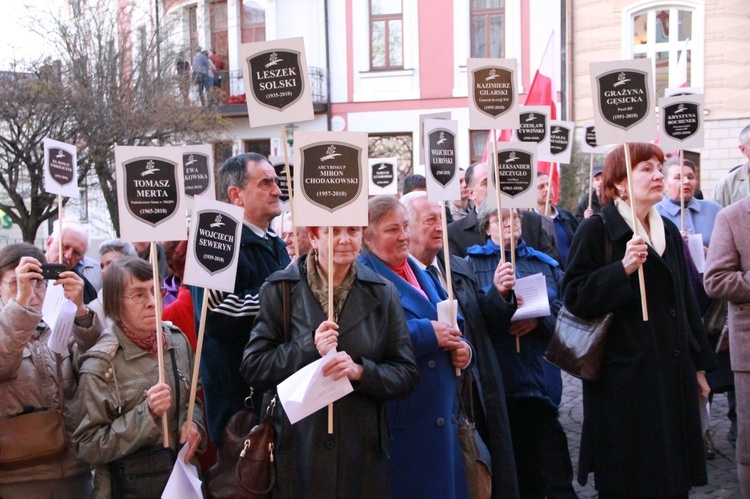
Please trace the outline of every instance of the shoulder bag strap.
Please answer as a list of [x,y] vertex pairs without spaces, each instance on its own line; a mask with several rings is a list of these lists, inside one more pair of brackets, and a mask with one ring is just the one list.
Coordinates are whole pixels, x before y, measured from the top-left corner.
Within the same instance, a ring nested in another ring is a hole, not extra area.
[[176,403],[177,427],[179,433],[179,425],[181,405],[180,404],[180,384],[179,375],[176,363],[176,357],[174,351],[174,347],[169,348],[169,352],[171,359],[173,376],[175,381]]

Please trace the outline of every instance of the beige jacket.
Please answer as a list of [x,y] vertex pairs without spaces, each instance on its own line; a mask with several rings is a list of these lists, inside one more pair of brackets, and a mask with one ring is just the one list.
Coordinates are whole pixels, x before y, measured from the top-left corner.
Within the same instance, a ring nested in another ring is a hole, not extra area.
[[[41,320],[41,313],[31,308],[22,307],[14,298],[4,307],[0,306],[0,420],[19,414],[27,407],[60,409],[56,357],[46,346],[52,331]],[[95,319],[89,328],[74,325],[68,351],[62,356],[61,363],[65,401],[65,415],[69,436],[76,427],[75,415],[77,380],[76,360],[79,352],[83,352],[95,343],[101,331],[99,321]],[[58,460],[29,467],[10,470],[0,468],[0,483],[6,484],[40,480],[51,480],[69,477],[89,472],[90,466],[76,457],[74,445],[71,441],[67,452]],[[32,434],[23,438],[35,438]]]
[[[105,330],[99,342],[82,356],[79,396],[80,423],[73,436],[81,458],[96,466],[94,497],[110,497],[110,485],[108,463],[133,453],[145,446],[161,443],[163,427],[150,416],[144,392],[158,382],[158,363],[155,356],[132,343],[116,324]],[[168,347],[164,352],[165,382],[171,386],[173,403],[168,412],[169,444],[175,451],[179,450],[179,427],[186,421],[193,360],[193,353],[186,337],[180,330],[164,323],[168,336]],[[202,405],[197,400],[193,419],[204,436]],[[174,350],[179,380],[175,385],[170,350]],[[176,408],[176,389],[180,390],[180,407]]]

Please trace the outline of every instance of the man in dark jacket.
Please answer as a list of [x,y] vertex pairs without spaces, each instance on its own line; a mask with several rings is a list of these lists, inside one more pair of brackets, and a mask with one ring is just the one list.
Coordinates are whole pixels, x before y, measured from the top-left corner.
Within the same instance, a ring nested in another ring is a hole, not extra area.
[[601,205],[599,199],[599,195],[601,194],[602,182],[602,178],[603,167],[599,165],[593,167],[591,184],[589,189],[594,191],[591,194],[591,206],[589,209],[589,197],[588,193],[584,194],[579,200],[578,204],[575,211],[575,218],[579,224],[583,219],[588,218],[601,211]]
[[[498,321],[502,314],[513,315],[516,303],[507,303],[493,287],[486,293],[479,288],[473,273],[466,262],[459,257],[451,256],[451,279],[454,295],[458,302],[459,312],[464,319],[463,334],[471,344],[477,357],[472,370],[473,380],[473,411],[479,432],[490,451],[492,459],[493,498],[518,498],[515,464],[501,371],[486,326],[486,321]],[[407,209],[411,237],[409,250],[417,265],[436,275],[445,288],[445,259],[442,249],[443,243],[439,204],[428,201],[425,192],[415,192],[401,198],[401,202]]]
[[552,203],[553,194],[550,188],[550,178],[548,174],[543,172],[537,172],[537,206],[535,210],[538,214],[543,214],[550,223],[545,225],[545,229],[550,237],[554,239],[556,248],[561,258],[557,260],[562,270],[565,268],[565,263],[573,236],[578,226],[578,223],[570,212],[556,206]]
[[[256,153],[246,153],[229,158],[219,169],[219,194],[221,199],[244,208],[244,217],[234,293],[228,293],[209,289],[208,310],[206,318],[203,354],[201,360],[201,371],[210,439],[220,447],[224,427],[233,414],[244,407],[245,398],[251,395],[251,390],[239,373],[242,356],[260,306],[258,297],[260,288],[270,274],[287,266],[290,260],[283,241],[269,227],[272,219],[281,214],[279,202],[280,191],[275,170],[264,156]],[[254,393],[252,399],[256,412],[260,411],[262,393]],[[193,289],[194,303],[202,303],[202,290]],[[196,307],[196,318],[199,319],[200,307]]]
[[[473,245],[483,245],[487,242],[477,223],[477,212],[473,210],[465,217],[448,225],[449,248],[452,255],[462,258],[466,257],[466,250]],[[531,212],[525,212],[522,221],[524,238],[528,245],[551,256],[559,261],[560,257],[555,247],[554,242],[544,230],[541,215]],[[465,176],[466,184],[475,207],[478,207],[487,196],[488,163],[477,163],[468,168]]]

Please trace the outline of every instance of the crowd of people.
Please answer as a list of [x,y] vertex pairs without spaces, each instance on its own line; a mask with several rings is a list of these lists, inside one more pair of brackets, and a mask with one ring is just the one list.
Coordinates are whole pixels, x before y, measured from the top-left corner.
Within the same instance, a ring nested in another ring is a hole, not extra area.
[[[590,188],[572,213],[552,203],[549,175],[538,174],[535,210],[492,209],[487,199],[488,164],[479,162],[463,171],[461,198],[444,208],[427,198],[423,180],[409,176],[399,196],[373,196],[368,203],[368,227],[297,227],[281,212],[276,173],[266,158],[253,152],[230,157],[218,171],[219,199],[242,208],[244,215],[234,292],[206,290],[208,307],[200,369],[202,394],[190,421],[186,420],[203,289],[183,285],[187,242],[159,244],[152,272],[150,244],[107,240],[99,246],[99,262],[86,256],[91,242],[84,227],[65,219],[45,242],[45,251],[25,243],[0,248],[0,434],[5,422],[47,410],[61,413],[66,446],[47,456],[0,464],[0,497],[158,497],[184,444],[184,460],[207,472],[231,415],[249,409],[264,415],[279,382],[335,349],[322,375],[348,379],[355,390],[332,404],[332,422],[325,408],[292,425],[281,405],[274,408],[276,497],[469,497],[471,476],[464,463],[458,425],[469,415],[489,453],[493,498],[575,498],[572,458],[578,458],[578,483],[585,484],[592,473],[600,498],[687,497],[691,488],[707,483],[706,460],[712,458],[710,440],[702,428],[699,399],[726,392],[736,433],[738,474],[743,495],[750,494],[750,385],[747,341],[750,288],[748,281],[750,203],[747,162],[718,184],[713,201],[698,199],[696,165],[665,156],[656,145],[632,143],[628,166],[623,145],[610,150],[603,166],[594,168]],[[598,381],[583,381],[584,419],[579,456],[571,456],[558,413],[563,388],[560,370],[543,358],[562,305],[583,320],[613,313]],[[70,341],[62,355],[48,345],[50,330],[40,311],[49,286],[60,286],[76,310]],[[542,274],[550,308],[546,316],[513,320],[525,297],[515,289],[519,278]],[[439,321],[438,303],[447,300],[450,289],[458,304],[456,322]],[[43,279],[42,264],[60,262],[66,267],[55,282]],[[700,233],[704,256],[690,252],[686,239]],[[740,134],[740,151],[750,159],[749,126]],[[17,439],[42,439],[32,431],[25,436],[2,436],[3,445]],[[643,276],[648,320],[644,320],[639,273]],[[443,216],[453,220],[447,227],[448,252],[443,246]],[[156,325],[157,301],[163,305],[162,324]],[[721,334],[729,332],[729,348],[722,348]],[[705,272],[697,269],[706,253]]]

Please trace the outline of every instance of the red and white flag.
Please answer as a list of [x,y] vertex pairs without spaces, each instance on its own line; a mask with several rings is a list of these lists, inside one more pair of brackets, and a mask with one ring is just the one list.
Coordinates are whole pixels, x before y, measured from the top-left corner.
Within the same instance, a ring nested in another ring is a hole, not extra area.
[[[550,35],[544,52],[529,89],[524,105],[539,105],[550,106],[550,119],[557,119],[556,108],[556,101],[557,93],[554,82],[555,71],[554,58],[554,30]],[[559,171],[558,164],[544,161],[537,161],[537,170],[550,174],[554,198],[553,202],[557,202],[559,195]],[[492,150],[493,130],[490,129],[482,161],[487,162],[488,150]],[[498,141],[503,142],[510,141],[512,136],[512,130],[499,130]]]

